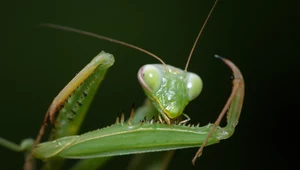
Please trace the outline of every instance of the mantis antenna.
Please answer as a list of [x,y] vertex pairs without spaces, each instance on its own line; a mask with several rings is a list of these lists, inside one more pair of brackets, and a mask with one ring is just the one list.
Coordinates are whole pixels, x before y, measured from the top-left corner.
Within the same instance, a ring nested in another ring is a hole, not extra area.
[[[86,31],[81,30],[65,26],[58,25],[49,23],[42,23],[41,26],[43,26],[47,27],[61,30],[68,31],[89,36],[100,39],[109,41],[115,43],[123,45],[140,51],[151,56],[156,59],[160,62],[166,67],[167,67],[165,63],[161,58],[154,54],[144,49],[126,42],[121,41],[111,38],[93,33]],[[196,45],[212,13],[215,7],[218,2],[218,0],[215,0],[214,4],[209,13],[202,27],[199,32],[191,50],[188,58],[186,63],[185,70],[186,72],[188,67],[193,53]]]
[[208,20],[209,20],[210,17],[215,7],[218,2],[218,0],[215,0],[214,4],[209,13],[202,27],[199,32],[195,41],[189,55],[185,68],[185,70],[186,72],[188,67],[193,53],[196,45],[206,25]]
[[119,44],[135,49],[140,51],[151,56],[156,59],[160,62],[166,67],[166,65],[164,61],[161,58],[154,54],[144,49],[134,45],[121,41],[115,39],[100,35],[86,31],[81,30],[69,27],[59,25],[48,23],[44,23],[40,25],[43,26],[48,27],[61,30],[68,31],[76,33],[85,35],[96,38],[103,40],[104,40]]

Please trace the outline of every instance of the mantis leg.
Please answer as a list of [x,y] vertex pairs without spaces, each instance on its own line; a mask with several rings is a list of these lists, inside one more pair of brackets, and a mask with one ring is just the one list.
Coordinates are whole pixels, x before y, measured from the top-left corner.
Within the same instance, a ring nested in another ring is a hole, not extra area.
[[[10,141],[7,140],[1,137],[0,138],[0,145],[1,145],[7,148],[16,152],[24,152],[25,154],[25,160],[31,159],[31,150],[34,145],[34,140],[30,138],[29,138],[22,140],[20,144],[19,145]],[[30,165],[31,170],[35,169],[35,162],[31,162]]]
[[220,123],[222,119],[226,113],[227,111],[227,124],[223,129],[226,135],[222,137],[224,138],[222,139],[228,138],[232,135],[237,124],[239,119],[243,103],[244,95],[244,82],[243,77],[239,69],[230,61],[226,59],[216,55],[215,57],[220,59],[224,61],[227,66],[231,68],[232,71],[234,76],[233,83],[232,91],[230,96],[227,101],[227,102],[219,116],[215,122],[212,128],[207,135],[206,139],[204,141],[194,157],[192,161],[193,164],[195,164],[197,158],[201,156],[203,149],[206,145],[209,139],[212,135],[217,126],[219,126]]
[[[147,168],[148,169],[163,170],[167,169],[169,163],[175,151],[168,151],[164,152],[157,152],[149,153],[137,154],[132,157],[127,168],[129,170],[141,169],[145,169],[146,166]],[[149,100],[148,97],[144,102],[143,106],[140,107],[135,111],[134,116],[133,124],[137,124],[140,122],[148,120],[152,121],[156,121],[153,119],[157,117],[159,119],[160,115],[159,113],[153,105]],[[164,120],[159,120],[161,122]]]
[[[137,124],[144,120],[148,120],[152,118],[152,117],[156,117],[158,114],[157,110],[155,108],[152,104],[147,98],[142,106],[140,107],[135,111],[134,110],[134,105],[132,106],[131,115],[129,119],[127,121],[128,124]],[[101,158],[83,159],[81,160],[72,167],[71,170],[79,170],[83,169],[87,167],[91,170],[94,169],[98,169],[113,157],[99,157]],[[140,160],[139,161],[143,166],[152,165],[146,158],[153,157],[152,155],[148,153],[149,154],[140,154],[133,157],[131,162],[136,162],[136,160]],[[132,169],[138,169],[139,165],[130,165],[129,170]],[[122,116],[124,119],[123,114],[125,113],[122,113]],[[161,152],[156,154],[161,154],[162,156]],[[156,165],[159,164],[156,161]],[[161,159],[160,162],[162,161]],[[163,163],[166,164],[168,163]]]
[[20,145],[16,144],[1,137],[0,138],[0,145],[1,145],[7,148],[16,152],[22,152],[31,150],[32,146],[33,146],[34,140],[30,138],[26,139],[23,140]]
[[183,114],[184,118],[185,117],[187,118],[179,122],[179,125],[182,124],[186,123],[191,120],[189,116],[187,114]]
[[[46,125],[47,120],[50,119],[50,122],[55,125],[50,135],[49,140],[54,140],[63,137],[77,134],[78,130],[79,130],[87,112],[90,105],[95,95],[100,84],[104,78],[107,71],[109,67],[113,65],[114,61],[113,55],[106,53],[102,51],[73,78],[54,99],[47,112],[40,130],[35,142],[33,150],[34,150],[36,145],[40,142],[41,138],[44,133]],[[58,158],[54,158],[46,161],[43,169],[60,169],[64,163],[64,159]],[[24,166],[24,169],[31,170],[31,163],[33,157],[29,156]]]

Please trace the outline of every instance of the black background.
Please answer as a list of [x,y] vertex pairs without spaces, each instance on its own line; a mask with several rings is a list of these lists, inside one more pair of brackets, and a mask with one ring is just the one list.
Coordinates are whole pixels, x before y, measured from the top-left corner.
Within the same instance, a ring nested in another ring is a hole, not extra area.
[[[157,62],[156,60],[136,50],[82,35],[46,28],[38,27],[39,22],[49,22],[85,30],[125,41],[146,49],[160,56],[166,63],[183,68],[195,38],[213,4],[213,0],[173,1],[140,1],[136,0],[128,1],[123,0],[107,1],[14,1],[1,5],[0,58],[0,86],[1,90],[0,105],[0,135],[15,142],[27,137],[35,137],[48,107],[53,99],[69,80],[101,50],[114,54],[116,61],[101,86],[84,124],[81,133],[112,124],[123,108],[128,113],[133,102],[138,106],[142,104],[145,96],[136,78],[137,71],[144,64]],[[292,98],[295,94],[295,85],[299,71],[296,67],[299,54],[295,52],[299,44],[297,39],[299,16],[296,16],[296,5],[288,1],[265,1],[251,0],[246,1],[220,0],[196,48],[188,70],[199,74],[204,82],[203,92],[197,99],[189,104],[185,111],[191,118],[193,123],[199,122],[203,125],[214,121],[221,110],[231,90],[231,72],[223,63],[213,57],[216,53],[231,60],[239,67],[244,76],[246,84],[246,94],[242,114],[234,135],[219,144],[207,147],[194,168],[190,162],[197,148],[177,151],[168,169],[249,169],[286,168],[291,165],[285,162],[290,154],[283,154],[293,149],[295,138],[287,132],[293,129],[290,122],[299,111],[291,109],[297,101]],[[23,162],[23,155],[0,147],[0,159],[1,169],[21,169]],[[114,168],[125,169],[130,156],[124,156],[113,159],[105,168]]]

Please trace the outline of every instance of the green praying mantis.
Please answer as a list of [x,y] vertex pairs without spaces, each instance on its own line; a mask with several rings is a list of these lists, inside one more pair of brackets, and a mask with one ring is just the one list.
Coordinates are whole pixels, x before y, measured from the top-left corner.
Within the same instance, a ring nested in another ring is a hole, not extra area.
[[[216,57],[222,60],[232,71],[234,76],[233,83],[232,92],[227,102],[215,123],[203,126],[195,125],[186,125],[191,118],[183,112],[189,102],[196,98],[200,93],[202,89],[202,80],[197,74],[187,71],[190,60],[197,42],[218,0],[216,0],[205,22],[196,39],[189,56],[184,70],[165,64],[164,61],[154,54],[139,47],[117,40],[87,32],[67,27],[50,24],[42,24],[45,26],[87,35],[106,40],[133,48],[143,52],[157,59],[162,64],[149,64],[142,66],[138,72],[138,79],[148,99],[146,100],[145,105],[135,111],[133,109],[128,120],[125,120],[124,114],[119,118],[118,116],[115,123],[108,127],[77,135],[84,118],[101,82],[109,68],[114,64],[115,60],[113,55],[102,51],[69,82],[55,98],[47,111],[42,125],[35,142],[26,140],[19,146],[12,143],[4,139],[0,138],[0,144],[17,151],[26,151],[27,153],[24,169],[30,170],[34,168],[33,159],[40,159],[45,162],[44,169],[57,169],[62,168],[65,159],[83,159],[72,169],[93,169],[91,164],[96,164],[95,169],[112,156],[140,153],[164,151],[195,147],[200,147],[191,162],[195,164],[197,158],[201,156],[204,147],[210,145],[217,143],[221,140],[229,138],[233,133],[239,119],[243,103],[244,93],[244,83],[242,74],[239,70],[231,61],[216,55]],[[42,137],[45,132],[47,123],[53,125],[48,142],[44,142],[40,143]],[[227,125],[221,128],[219,124],[227,112]]]

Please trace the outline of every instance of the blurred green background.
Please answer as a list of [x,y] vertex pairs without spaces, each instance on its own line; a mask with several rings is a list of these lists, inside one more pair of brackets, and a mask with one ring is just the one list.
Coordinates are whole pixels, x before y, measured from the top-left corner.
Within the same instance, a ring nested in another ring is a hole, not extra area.
[[[84,1],[10,1],[1,5],[1,29],[0,34],[1,48],[0,86],[1,90],[0,135],[17,143],[23,138],[36,136],[47,108],[58,93],[92,58],[102,50],[114,54],[116,61],[101,86],[84,123],[81,133],[112,124],[123,109],[129,114],[132,103],[138,106],[142,104],[145,96],[136,78],[137,71],[144,64],[157,63],[156,60],[138,51],[112,43],[73,33],[40,27],[38,23],[47,22],[77,28],[107,36],[133,44],[146,49],[160,56],[166,63],[183,68],[196,36],[213,4],[213,0],[164,0],[140,1],[136,0]],[[292,72],[297,71],[295,58],[288,56],[294,48],[290,46],[287,34],[297,30],[288,26],[288,19],[296,21],[295,12],[288,9],[293,5],[276,1],[243,1],[221,0],[212,15],[196,48],[188,70],[199,74],[204,82],[203,93],[194,101],[189,104],[185,111],[191,118],[193,123],[206,124],[215,120],[224,105],[231,90],[231,72],[222,62],[214,58],[213,54],[218,54],[231,60],[238,66],[244,75],[246,86],[246,94],[244,106],[239,125],[232,137],[218,144],[206,148],[203,155],[194,168],[190,162],[197,148],[176,151],[169,169],[261,169],[278,167],[285,157],[277,152],[283,150],[277,143],[276,134],[282,131],[274,128],[281,125],[276,119],[280,109],[285,107],[279,100],[283,94],[279,92]],[[0,169],[21,169],[24,155],[12,152],[5,148],[0,147]],[[111,160],[105,169],[115,168],[125,169],[130,156],[122,156]],[[284,116],[279,117],[284,124]]]

